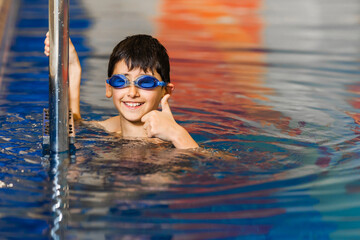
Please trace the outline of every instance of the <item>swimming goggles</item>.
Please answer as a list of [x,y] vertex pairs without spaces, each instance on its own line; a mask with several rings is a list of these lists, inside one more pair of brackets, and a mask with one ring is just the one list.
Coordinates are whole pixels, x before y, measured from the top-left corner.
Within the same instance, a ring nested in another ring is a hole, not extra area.
[[[159,86],[163,86],[162,87],[167,85],[167,83],[160,81],[154,77],[149,75],[142,75],[135,80],[134,83],[135,86],[142,89],[153,89]],[[127,79],[125,75],[120,74],[116,74],[111,77],[111,78],[106,80],[107,83],[113,87],[118,89],[127,87],[129,86],[131,82]]]

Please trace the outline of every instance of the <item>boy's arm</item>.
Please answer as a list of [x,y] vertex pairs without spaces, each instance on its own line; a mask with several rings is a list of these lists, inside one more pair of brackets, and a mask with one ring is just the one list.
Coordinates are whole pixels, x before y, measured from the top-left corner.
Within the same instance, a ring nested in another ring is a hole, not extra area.
[[179,125],[180,128],[179,129],[173,136],[171,141],[175,147],[181,149],[198,148],[199,146],[195,141],[190,135],[185,128],[184,128]]
[[80,91],[81,75],[82,71],[79,59],[75,48],[70,39],[69,40],[69,101],[70,101],[69,105],[75,120],[81,119],[80,108]]
[[[69,40],[69,107],[71,110],[73,114],[74,119],[76,120],[81,119],[80,108],[80,94],[81,72],[81,67],[79,59],[75,48],[70,39]],[[46,38],[44,42],[45,46],[44,47],[44,52],[46,56],[49,56],[50,52],[50,46],[49,33],[47,33]]]
[[170,94],[166,94],[161,101],[162,112],[154,110],[144,115],[141,120],[144,124],[145,131],[149,137],[157,137],[167,141],[171,141],[176,148],[183,149],[195,148],[199,147],[195,141],[190,135],[185,128],[176,123],[175,119],[173,117],[168,101]]

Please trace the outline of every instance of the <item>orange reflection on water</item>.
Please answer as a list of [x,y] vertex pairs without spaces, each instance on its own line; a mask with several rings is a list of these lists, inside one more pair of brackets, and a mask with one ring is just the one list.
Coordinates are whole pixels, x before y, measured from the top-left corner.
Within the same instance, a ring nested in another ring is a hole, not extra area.
[[[300,130],[288,128],[291,119],[272,109],[267,96],[274,94],[273,90],[264,84],[263,79],[266,72],[263,47],[261,36],[264,24],[258,12],[262,9],[262,0],[233,1],[223,0],[198,0],[194,1],[176,0],[163,0],[161,7],[161,17],[158,21],[158,31],[156,35],[168,50],[171,60],[171,77],[175,85],[175,93],[173,97],[174,106],[187,109],[184,114],[179,109],[180,115],[176,118],[181,121],[188,121],[206,119],[204,124],[190,124],[186,126],[191,132],[211,129],[213,134],[247,134],[252,132],[247,122],[254,121],[263,125],[273,125],[290,135],[300,134]],[[206,122],[215,123],[212,125],[206,124]],[[186,114],[190,110],[194,114]]]
[[[359,141],[360,139],[360,126],[356,126],[356,127],[352,129],[353,131],[357,136],[351,140],[349,141],[347,141],[347,143],[352,144]],[[357,125],[360,125],[360,113],[356,112],[346,112],[346,114],[352,118]],[[359,98],[353,97],[355,98],[352,98],[348,101],[351,106],[355,109],[360,109],[360,98]],[[351,85],[348,87],[348,91],[351,93],[360,95],[360,84],[354,84],[356,85]]]

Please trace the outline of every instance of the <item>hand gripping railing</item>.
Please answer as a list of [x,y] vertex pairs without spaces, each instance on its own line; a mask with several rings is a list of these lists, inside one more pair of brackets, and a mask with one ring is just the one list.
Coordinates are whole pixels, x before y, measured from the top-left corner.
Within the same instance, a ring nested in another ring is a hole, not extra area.
[[69,117],[72,121],[71,112],[69,115],[69,94],[68,96],[69,60],[69,0],[49,0],[49,33],[50,45],[49,68],[49,110],[44,109],[44,120],[43,124],[44,128],[44,135],[43,141],[44,145],[48,144],[51,153],[59,153],[69,151],[69,147],[71,140],[70,139],[69,130],[71,130],[72,138],[74,134],[73,125],[69,126]]

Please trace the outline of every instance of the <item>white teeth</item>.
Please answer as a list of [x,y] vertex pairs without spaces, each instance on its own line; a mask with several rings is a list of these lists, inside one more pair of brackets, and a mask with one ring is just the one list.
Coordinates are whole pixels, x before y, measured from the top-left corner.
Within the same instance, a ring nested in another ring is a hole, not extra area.
[[126,105],[132,107],[136,107],[141,105],[141,103],[135,103],[125,102]]

